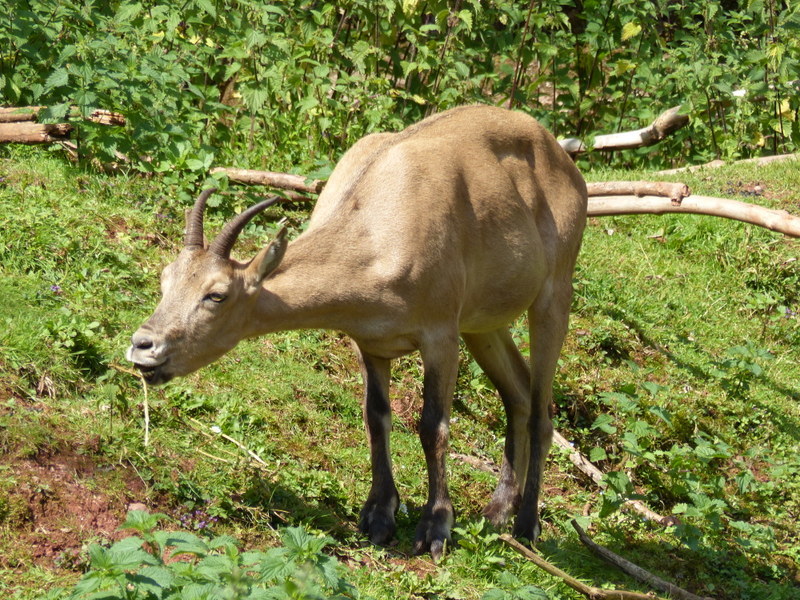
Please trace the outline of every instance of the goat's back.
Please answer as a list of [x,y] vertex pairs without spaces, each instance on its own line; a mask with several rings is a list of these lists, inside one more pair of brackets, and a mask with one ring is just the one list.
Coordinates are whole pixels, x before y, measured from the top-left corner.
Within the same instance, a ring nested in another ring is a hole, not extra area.
[[582,177],[552,135],[526,114],[488,106],[467,106],[437,114],[398,133],[373,134],[360,140],[344,155],[334,171],[312,215],[308,234],[318,230],[317,241],[339,239],[338,259],[370,273],[370,281],[405,298],[407,307],[459,315],[462,331],[483,330],[503,325],[528,307],[552,273],[572,269],[585,222],[586,190]]

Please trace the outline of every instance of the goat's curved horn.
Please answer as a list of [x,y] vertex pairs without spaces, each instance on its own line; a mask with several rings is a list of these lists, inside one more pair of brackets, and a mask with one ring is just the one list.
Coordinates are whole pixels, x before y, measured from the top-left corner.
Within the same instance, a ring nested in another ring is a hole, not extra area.
[[201,193],[190,212],[186,215],[186,222],[184,244],[185,248],[198,248],[202,249],[204,244],[203,233],[204,228],[203,224],[204,220],[204,213],[207,199],[216,191],[216,188],[208,188]]
[[209,252],[224,258],[229,258],[232,247],[242,230],[255,215],[275,204],[280,200],[280,196],[274,196],[249,208],[238,215],[226,225],[214,240],[209,248]]

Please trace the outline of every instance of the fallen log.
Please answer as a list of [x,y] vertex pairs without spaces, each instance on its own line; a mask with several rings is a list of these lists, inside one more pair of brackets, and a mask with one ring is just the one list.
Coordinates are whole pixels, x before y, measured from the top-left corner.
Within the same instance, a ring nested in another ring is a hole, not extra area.
[[677,202],[667,197],[649,196],[637,197],[630,195],[595,196],[589,199],[588,215],[593,217],[644,214],[684,213],[706,215],[731,219],[755,225],[793,237],[800,237],[800,218],[782,210],[775,210],[748,203],[716,197],[697,195],[688,196]]
[[223,174],[232,180],[240,183],[260,185],[306,193],[319,194],[325,185],[325,181],[319,180],[310,180],[301,175],[275,172],[223,167],[212,168],[209,174]]
[[68,138],[70,132],[73,128],[72,125],[66,123],[50,124],[40,124],[27,121],[22,122],[0,123],[0,143],[10,143],[33,144],[58,142]]
[[662,175],[672,175],[685,172],[694,172],[700,170],[719,168],[727,165],[750,164],[763,165],[778,162],[800,160],[800,152],[793,154],[786,154],[758,157],[729,162],[718,159],[707,163],[678,168],[659,171],[655,174]]
[[[31,121],[37,121],[39,113],[47,107],[41,106],[29,106],[27,107],[0,107],[0,123],[11,123]],[[67,115],[69,118],[83,118],[98,123],[106,125],[123,125],[127,122],[122,114],[103,109],[95,109],[87,116],[82,116],[79,107],[71,107]]]
[[639,197],[648,195],[659,196],[664,196],[676,201],[681,199],[690,195],[690,190],[686,184],[674,182],[636,181],[614,181],[610,182],[601,182],[587,183],[587,189],[589,197],[598,196],[633,195]]
[[0,107],[0,123],[8,123],[35,120],[37,113],[45,107],[39,106],[33,106],[29,107]]
[[594,138],[594,142],[590,149],[584,142],[577,138],[568,138],[560,140],[559,143],[568,154],[574,155],[592,150],[616,150],[638,148],[653,145],[684,126],[690,121],[688,115],[679,114],[680,105],[667,110],[660,115],[647,127],[632,131],[609,134],[598,135]]

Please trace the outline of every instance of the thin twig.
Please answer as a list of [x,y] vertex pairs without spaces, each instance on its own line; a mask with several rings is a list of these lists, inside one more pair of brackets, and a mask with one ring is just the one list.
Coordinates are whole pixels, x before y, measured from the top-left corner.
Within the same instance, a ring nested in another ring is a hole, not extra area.
[[587,585],[561,570],[507,534],[503,534],[499,538],[507,545],[548,573],[562,580],[566,585],[589,598],[593,600],[659,600],[654,595],[622,590],[607,590]]
[[595,555],[616,567],[631,577],[647,585],[667,594],[678,600],[712,600],[700,597],[660,578],[635,564],[594,542],[579,525],[576,521],[572,519],[571,524],[578,534],[580,541],[592,551]]
[[[605,474],[582,454],[574,448],[572,444],[562,436],[559,432],[555,431],[553,441],[556,445],[569,451],[569,460],[580,470],[592,479],[601,489],[605,489],[606,485],[603,479]],[[634,510],[647,519],[663,525],[673,524],[674,518],[662,516],[651,509],[642,502],[638,500],[632,500],[628,499],[623,504],[623,508],[629,508]]]
[[233,464],[233,462],[225,458],[219,457],[206,452],[198,448],[196,452],[211,459],[228,464]]
[[[237,440],[219,431],[217,435],[234,444],[243,451],[253,460],[263,467],[268,467],[269,465],[256,453],[249,449],[243,444]],[[192,421],[203,428],[203,424],[199,421],[191,417],[187,417]]]
[[149,444],[149,427],[150,423],[149,412],[148,391],[148,387],[146,381],[143,376],[140,375],[141,381],[143,386],[144,396],[144,418],[145,424],[144,443],[144,447],[147,448]]

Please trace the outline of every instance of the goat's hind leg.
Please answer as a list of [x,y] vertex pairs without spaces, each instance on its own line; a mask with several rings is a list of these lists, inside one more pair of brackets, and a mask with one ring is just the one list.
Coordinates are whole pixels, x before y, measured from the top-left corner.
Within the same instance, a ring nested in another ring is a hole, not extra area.
[[498,485],[489,503],[483,512],[493,525],[500,527],[518,510],[527,475],[530,452],[530,437],[528,433],[528,423],[530,416],[530,377],[528,361],[521,355],[509,331],[504,328],[489,333],[473,334],[461,334],[471,354],[495,387],[503,402],[507,419],[504,451]]
[[541,485],[547,457],[553,436],[552,415],[553,382],[563,342],[567,332],[572,293],[571,278],[564,278],[547,287],[550,293],[540,296],[529,311],[529,324],[531,355],[531,413],[528,422],[528,430],[531,452],[523,495],[514,528],[515,537],[527,539],[535,544],[541,530],[538,508]]
[[365,354],[354,344],[358,356],[365,388],[363,410],[364,420],[370,448],[372,481],[371,488],[365,504],[361,511],[359,525],[360,530],[369,536],[370,541],[375,544],[387,544],[395,533],[395,514],[399,506],[399,495],[393,477],[390,450],[391,411],[389,397],[390,361]]

